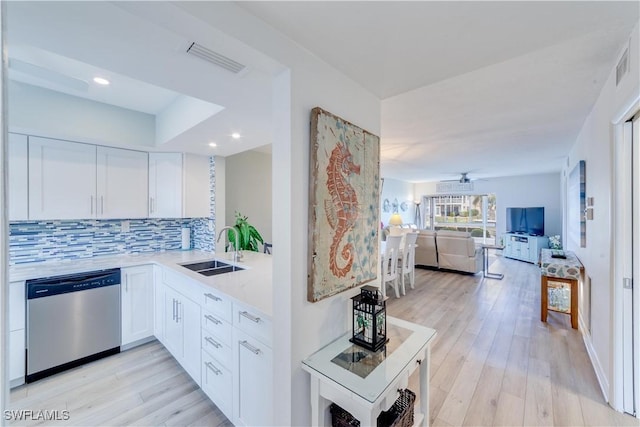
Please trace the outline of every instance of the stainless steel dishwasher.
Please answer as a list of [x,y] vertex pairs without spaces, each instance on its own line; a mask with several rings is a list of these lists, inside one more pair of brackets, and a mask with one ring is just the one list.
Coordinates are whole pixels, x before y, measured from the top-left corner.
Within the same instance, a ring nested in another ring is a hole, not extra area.
[[27,326],[26,381],[28,383],[87,362],[120,352],[121,337],[120,269],[110,269],[85,273],[30,280],[26,282],[27,304]]

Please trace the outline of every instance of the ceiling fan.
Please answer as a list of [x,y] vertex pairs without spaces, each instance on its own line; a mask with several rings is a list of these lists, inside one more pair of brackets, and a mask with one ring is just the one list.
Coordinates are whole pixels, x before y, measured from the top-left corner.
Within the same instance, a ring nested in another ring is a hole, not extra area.
[[468,177],[469,172],[460,172],[460,177],[457,179],[444,180],[440,182],[457,182],[462,184],[469,183],[476,180]]
[[461,172],[461,177],[459,178],[459,182],[462,183],[467,183],[471,182],[471,180],[468,176],[468,173],[470,172]]

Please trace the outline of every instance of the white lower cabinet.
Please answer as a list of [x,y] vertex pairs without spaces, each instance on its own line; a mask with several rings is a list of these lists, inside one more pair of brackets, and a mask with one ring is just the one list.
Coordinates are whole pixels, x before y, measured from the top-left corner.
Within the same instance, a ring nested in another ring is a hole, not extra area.
[[164,338],[164,315],[165,293],[165,286],[162,281],[162,270],[160,267],[154,266],[154,330],[154,336],[162,343],[166,346]]
[[272,390],[273,378],[272,372],[273,366],[272,349],[239,329],[234,329],[234,358],[236,362],[236,369],[234,381],[234,412],[233,423],[238,426],[273,425],[273,394]]
[[199,385],[201,381],[200,364],[200,352],[201,348],[200,339],[200,306],[169,286],[164,286],[164,323],[163,327],[164,339],[163,343],[180,364]]
[[211,400],[229,419],[233,419],[232,407],[233,401],[233,376],[231,371],[222,363],[212,356],[204,350],[202,352],[202,369],[201,367],[202,382],[201,386],[203,390]]
[[25,351],[26,347],[26,334],[25,323],[26,316],[25,281],[11,282],[9,292],[10,296],[9,301],[9,327],[10,331],[9,342],[9,374],[10,386],[13,387],[23,384],[25,379],[26,365],[26,355]]
[[122,318],[121,327],[121,344],[124,346],[153,336],[154,332],[154,316],[153,267],[149,265],[130,267],[121,269],[121,314]]
[[24,383],[26,366],[26,355],[25,351],[26,345],[25,329],[10,331],[9,354],[10,352],[9,371],[9,378],[11,383],[11,387],[15,387]]

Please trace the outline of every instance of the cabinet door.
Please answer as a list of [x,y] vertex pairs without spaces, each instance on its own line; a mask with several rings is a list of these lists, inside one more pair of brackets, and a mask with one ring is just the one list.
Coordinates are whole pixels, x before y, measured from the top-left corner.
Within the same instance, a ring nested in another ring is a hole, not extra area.
[[183,188],[183,209],[182,216],[186,218],[195,218],[208,217],[211,215],[210,198],[210,166],[208,157],[191,154],[184,154],[183,167],[183,177],[184,181]]
[[16,386],[24,382],[25,372],[25,351],[26,347],[25,338],[25,329],[10,331],[9,350],[9,378],[12,384],[11,387]]
[[8,202],[9,214],[9,221],[28,220],[28,144],[26,135],[15,134],[9,133],[8,158],[8,188],[9,198]]
[[183,335],[182,325],[179,321],[178,310],[178,304],[180,300],[180,295],[170,287],[165,287],[164,298],[164,342],[165,346],[178,362],[181,362],[184,356]]
[[148,178],[148,154],[144,152],[97,146],[97,218],[147,218]]
[[154,335],[163,345],[165,341],[164,336],[164,326],[165,304],[165,288],[162,283],[161,276],[162,272],[160,268],[154,265]]
[[153,266],[139,266],[139,267],[122,268],[121,300],[122,308],[122,346],[142,339],[147,338],[153,335],[153,310],[154,306],[153,295]]
[[96,167],[96,146],[92,145],[29,136],[29,219],[83,219],[95,217]]
[[246,426],[273,425],[272,356],[272,350],[268,347],[239,330],[235,330],[235,349],[237,364],[237,374],[235,379],[234,402],[234,424]]
[[200,308],[198,304],[183,296],[181,296],[178,306],[179,320],[183,328],[183,359],[181,362],[182,367],[186,370],[199,386],[201,383],[201,338],[200,315]]
[[178,218],[182,216],[182,153],[149,153],[149,217],[158,218]]

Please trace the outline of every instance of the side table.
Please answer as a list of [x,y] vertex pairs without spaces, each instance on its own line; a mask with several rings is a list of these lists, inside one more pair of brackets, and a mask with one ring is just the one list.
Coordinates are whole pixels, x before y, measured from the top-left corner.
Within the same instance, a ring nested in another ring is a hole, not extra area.
[[483,252],[483,277],[488,278],[502,280],[505,274],[497,273],[492,273],[488,271],[488,267],[489,263],[488,261],[489,255],[488,253],[489,249],[503,250],[505,246],[499,245],[482,244]]
[[578,284],[582,277],[583,266],[573,252],[569,251],[564,251],[565,258],[554,257],[553,254],[559,252],[548,249],[542,249],[540,266],[541,270],[541,321],[546,322],[547,320],[548,310],[564,313],[570,315],[572,328],[578,329]]
[[398,389],[406,387],[409,377],[414,370],[419,369],[420,375],[420,413],[415,414],[415,425],[429,426],[429,387],[430,345],[436,334],[435,330],[388,316],[387,322],[389,342],[385,348],[374,353],[353,344],[349,340],[351,333],[346,334],[319,350],[302,362],[302,368],[310,374],[311,400],[312,417],[310,421],[310,426],[325,426],[331,424],[328,408],[332,402],[340,406],[358,420],[361,426],[375,426],[377,418],[381,411],[388,409],[396,399]]

